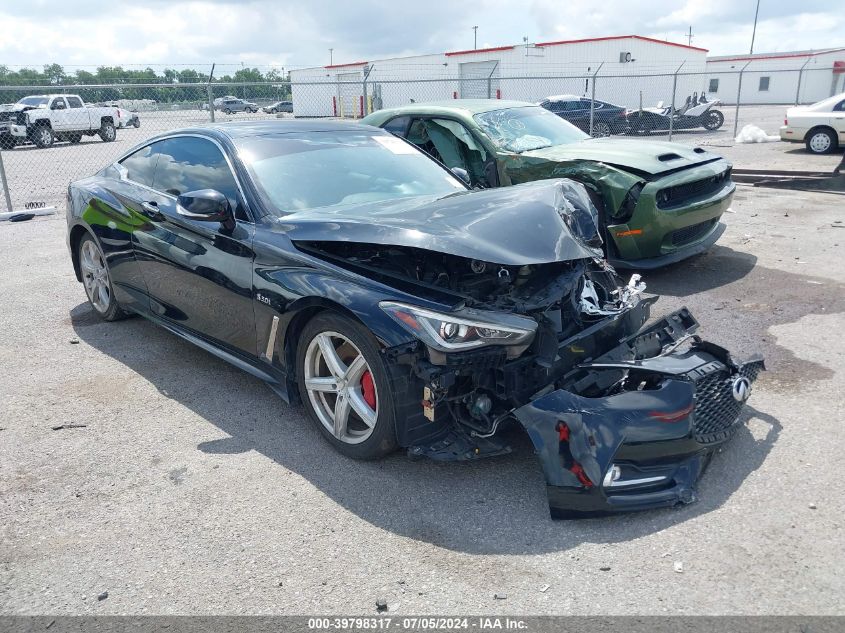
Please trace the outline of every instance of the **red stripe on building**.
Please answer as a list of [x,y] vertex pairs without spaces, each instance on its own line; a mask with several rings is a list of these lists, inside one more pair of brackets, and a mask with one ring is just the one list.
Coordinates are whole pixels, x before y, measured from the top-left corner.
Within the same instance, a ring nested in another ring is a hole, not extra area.
[[708,52],[708,49],[681,44],[638,35],[627,35],[625,36],[613,36],[567,40],[544,42],[536,43],[536,46],[549,46],[584,43],[629,39],[633,39],[693,50]]
[[515,48],[514,44],[509,46],[504,46],[480,49],[464,50],[460,51],[446,52],[445,55],[450,56],[464,55],[476,53],[484,53],[511,50]]
[[358,66],[362,66],[368,63],[367,61],[360,61],[356,62],[341,64],[328,65],[323,68],[330,69],[348,67]]

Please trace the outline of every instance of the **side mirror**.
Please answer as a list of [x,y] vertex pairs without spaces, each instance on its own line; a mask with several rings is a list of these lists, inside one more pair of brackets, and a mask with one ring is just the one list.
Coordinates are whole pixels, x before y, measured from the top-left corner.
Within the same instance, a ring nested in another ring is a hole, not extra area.
[[471,186],[471,181],[470,177],[468,173],[464,168],[455,167],[450,169],[452,173],[466,184]]
[[234,218],[229,200],[221,192],[211,189],[204,189],[190,192],[178,196],[177,203],[177,211],[181,216],[198,221],[218,222],[228,225],[234,223]]

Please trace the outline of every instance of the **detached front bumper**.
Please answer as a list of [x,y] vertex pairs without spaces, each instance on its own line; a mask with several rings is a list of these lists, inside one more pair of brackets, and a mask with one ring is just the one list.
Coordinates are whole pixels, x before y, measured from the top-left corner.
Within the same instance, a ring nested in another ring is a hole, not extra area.
[[602,359],[582,366],[585,371],[627,374],[629,383],[651,385],[641,390],[629,390],[604,398],[587,398],[560,388],[516,410],[515,416],[527,430],[541,462],[547,482],[550,511],[553,518],[577,518],[686,504],[695,500],[695,484],[717,446],[732,437],[755,378],[765,367],[761,357],[737,365],[727,351],[698,339],[689,350],[641,360],[624,360],[641,342],[665,330],[667,324],[673,328],[672,339],[686,335],[679,313],[694,322],[685,310],[665,318]]

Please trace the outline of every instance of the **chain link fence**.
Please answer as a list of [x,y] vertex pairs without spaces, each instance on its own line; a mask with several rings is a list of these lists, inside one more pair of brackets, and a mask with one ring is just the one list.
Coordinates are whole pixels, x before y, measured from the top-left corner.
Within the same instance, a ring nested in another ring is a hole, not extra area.
[[[19,211],[47,205],[62,211],[69,182],[91,175],[148,138],[171,130],[228,121],[309,118],[359,119],[375,110],[415,103],[476,98],[538,102],[594,136],[615,135],[676,141],[691,144],[731,144],[741,124],[754,123],[775,135],[788,105],[812,102],[832,94],[843,81],[831,68],[684,72],[682,65],[669,73],[613,75],[599,68],[589,73],[504,77],[492,70],[486,77],[418,79],[381,76],[360,71],[346,73],[325,81],[294,81],[186,83],[132,83],[0,86],[0,126],[0,175],[4,191],[0,201],[0,211]],[[696,109],[720,112],[698,122],[685,115]],[[31,103],[35,109],[23,114],[16,102]],[[722,101],[708,109],[705,102],[715,99]]]

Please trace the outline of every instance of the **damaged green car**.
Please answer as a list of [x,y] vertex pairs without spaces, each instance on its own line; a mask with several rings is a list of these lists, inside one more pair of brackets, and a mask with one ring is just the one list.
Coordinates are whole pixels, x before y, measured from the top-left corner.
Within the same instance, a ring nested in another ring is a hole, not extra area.
[[570,178],[585,185],[599,212],[608,261],[619,268],[655,269],[706,251],[717,241],[726,228],[719,220],[730,205],[735,190],[729,161],[698,147],[692,148],[679,144],[639,139],[591,138],[576,127],[539,106],[525,102],[494,100],[453,100],[380,110],[363,118],[362,123],[383,128],[416,145],[469,180],[472,186],[482,188],[503,186],[550,178]]

